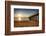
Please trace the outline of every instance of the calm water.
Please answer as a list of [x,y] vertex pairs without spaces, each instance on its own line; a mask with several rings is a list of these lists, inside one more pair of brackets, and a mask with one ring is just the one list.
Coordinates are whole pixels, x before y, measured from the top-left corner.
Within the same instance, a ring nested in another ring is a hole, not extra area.
[[[22,18],[15,17],[15,21],[29,21],[29,18],[27,17],[20,17]],[[36,16],[37,20],[39,19],[38,16]]]
[[27,16],[26,18],[22,18],[18,19],[20,18],[15,18],[15,21],[29,21],[29,18]]

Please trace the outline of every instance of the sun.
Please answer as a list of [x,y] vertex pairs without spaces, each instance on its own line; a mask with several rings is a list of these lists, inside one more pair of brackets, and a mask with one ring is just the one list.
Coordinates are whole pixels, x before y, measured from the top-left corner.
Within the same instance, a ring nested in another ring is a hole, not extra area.
[[22,15],[20,14],[16,15],[18,16],[18,20],[21,21],[21,19]]
[[22,17],[22,15],[20,14],[18,14],[18,17]]

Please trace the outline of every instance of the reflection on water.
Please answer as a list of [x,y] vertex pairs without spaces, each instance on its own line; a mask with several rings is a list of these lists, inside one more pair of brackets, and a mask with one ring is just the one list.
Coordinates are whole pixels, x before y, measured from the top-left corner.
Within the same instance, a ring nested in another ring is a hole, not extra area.
[[36,18],[38,20],[39,17],[37,16],[29,19],[28,17],[18,17],[20,18],[16,17],[14,18],[16,22],[17,21],[29,21],[31,19]]
[[15,21],[29,21],[29,18],[28,17],[24,17],[20,18],[15,17]]

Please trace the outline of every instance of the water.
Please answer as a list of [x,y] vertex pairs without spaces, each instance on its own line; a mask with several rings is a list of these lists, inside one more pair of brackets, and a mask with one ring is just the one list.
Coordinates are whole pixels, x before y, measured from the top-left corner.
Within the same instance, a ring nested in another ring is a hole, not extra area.
[[15,18],[15,21],[29,21],[29,18],[27,17],[24,17],[20,18]]

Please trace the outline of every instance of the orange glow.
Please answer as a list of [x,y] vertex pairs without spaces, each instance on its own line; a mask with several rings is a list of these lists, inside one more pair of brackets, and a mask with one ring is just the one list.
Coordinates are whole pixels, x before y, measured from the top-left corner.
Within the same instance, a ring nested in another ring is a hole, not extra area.
[[16,15],[18,16],[18,20],[21,21],[21,19],[22,15],[20,14]]

